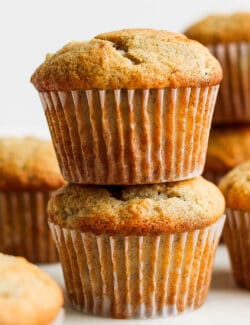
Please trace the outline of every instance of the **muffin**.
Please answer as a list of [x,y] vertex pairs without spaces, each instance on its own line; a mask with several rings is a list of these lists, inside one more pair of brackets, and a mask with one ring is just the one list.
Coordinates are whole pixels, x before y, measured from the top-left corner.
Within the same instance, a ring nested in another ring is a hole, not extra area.
[[24,258],[5,255],[0,253],[0,324],[5,325],[38,325],[59,324],[59,321],[52,323],[57,317],[63,304],[63,295],[61,290],[57,284],[44,272],[42,271],[36,266],[28,262]]
[[230,170],[235,167],[239,164],[245,161],[250,159],[250,126],[227,126],[225,127],[216,127],[211,129],[208,145],[207,155],[206,159],[205,170],[203,176],[218,185],[220,179]]
[[51,262],[58,261],[57,253],[48,225],[46,207],[47,209],[47,203],[52,191],[60,187],[64,182],[59,170],[52,144],[48,141],[38,139],[31,137],[24,137],[22,138],[1,138],[0,141],[0,239],[0,252],[15,255],[21,255],[34,262]]
[[214,124],[243,123],[250,123],[250,32],[250,12],[242,12],[229,15],[217,15],[209,16],[187,29],[185,33],[187,36],[204,44],[210,49],[212,53],[220,62],[222,66],[224,75],[222,84],[219,93],[213,120]]
[[226,204],[226,211],[227,217],[223,233],[223,237],[228,249],[231,260],[232,267],[235,280],[238,285],[247,289],[250,290],[250,211],[250,161],[247,161],[230,171],[220,182],[220,188],[225,196]]
[[207,49],[197,42],[188,39],[182,35],[159,30],[143,29],[130,29],[102,34],[87,42],[71,42],[53,55],[48,55],[45,61],[34,73],[31,80],[39,92],[64,178],[69,182],[86,184],[113,185],[148,184],[181,180],[201,175],[203,170],[211,119],[219,85],[222,78],[222,71],[220,65]]
[[77,309],[87,313],[119,318],[139,318],[174,315],[197,308],[205,301],[210,283],[213,260],[224,221],[224,198],[216,186],[199,176],[195,179],[163,184],[128,186],[97,186],[68,184],[54,193],[49,201],[48,210],[50,225],[60,255],[66,286],[66,290],[70,303]]

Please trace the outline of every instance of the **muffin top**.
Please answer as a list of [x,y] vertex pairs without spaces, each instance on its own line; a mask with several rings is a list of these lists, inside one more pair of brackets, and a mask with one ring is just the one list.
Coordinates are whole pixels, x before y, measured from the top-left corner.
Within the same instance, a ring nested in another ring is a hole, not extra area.
[[45,273],[36,266],[28,262],[24,258],[5,255],[0,253],[0,324],[11,325],[47,325],[54,320],[63,304],[63,295],[61,290],[57,284]]
[[219,63],[204,46],[197,42],[190,40],[183,35],[161,30],[143,29],[127,29],[98,35],[89,41],[83,42],[71,42],[53,55],[47,55],[45,62],[36,70],[31,79],[35,87],[40,91],[48,91],[59,90],[64,91],[94,89],[139,89],[173,87],[188,87],[207,86],[220,83],[222,76],[222,71]]
[[250,161],[248,160],[233,169],[226,175],[221,179],[219,186],[225,197],[227,207],[238,210],[249,211],[250,213]]
[[240,12],[229,15],[223,14],[211,15],[194,24],[185,31],[185,34],[192,39],[194,39],[204,44],[228,43],[233,42],[250,42],[250,12]]
[[150,185],[144,185],[124,187],[100,186],[96,187],[71,184],[66,185],[54,193],[49,203],[48,209],[50,221],[51,221],[65,228],[76,229],[86,232],[91,232],[97,234],[122,234],[127,235],[132,234],[139,235],[184,232],[202,228],[214,223],[223,213],[224,209],[224,199],[218,188],[213,184],[200,177],[181,182]]
[[226,172],[246,160],[250,159],[250,127],[246,126],[235,126],[233,127],[225,127],[215,128],[211,130],[208,147],[206,161],[205,171],[222,172]]
[[7,190],[51,190],[56,189],[65,183],[60,173],[54,151],[53,147],[51,142],[32,137],[24,137],[22,138],[0,138],[0,190]]

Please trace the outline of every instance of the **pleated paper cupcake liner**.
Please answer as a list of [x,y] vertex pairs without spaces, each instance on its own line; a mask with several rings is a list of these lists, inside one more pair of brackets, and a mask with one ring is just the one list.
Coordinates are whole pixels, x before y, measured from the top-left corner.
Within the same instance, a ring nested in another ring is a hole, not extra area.
[[47,203],[50,196],[50,192],[42,192],[36,191],[28,192],[10,192],[0,191],[0,251],[7,254],[19,256],[23,256],[33,263],[46,263],[58,261],[58,254],[48,225],[47,214]]
[[63,175],[67,181],[75,183],[94,184],[145,184],[174,181],[190,178],[201,175],[204,165],[208,139],[213,110],[218,90],[218,86],[203,88],[192,88],[133,90],[95,90],[64,92],[41,92],[40,95],[47,119],[60,167]]
[[221,233],[225,217],[223,216],[213,225],[203,229],[191,232],[154,236],[120,236],[96,235],[89,233],[81,233],[80,231],[63,229],[51,222],[50,225],[60,256],[65,280],[67,296],[72,306],[81,311],[87,313],[118,318],[143,318],[163,316],[170,316],[196,309],[205,301],[209,287],[214,256]]
[[223,69],[223,80],[221,85],[215,110],[213,122],[214,124],[233,123],[250,123],[250,43],[240,42],[239,43],[235,43],[211,45],[208,46],[213,55],[220,61]]
[[225,173],[219,172],[205,171],[202,176],[216,185],[218,185],[222,177],[225,176],[226,172]]
[[250,290],[250,213],[242,211],[230,209],[226,210],[227,217],[223,233],[223,237],[228,249],[231,261],[233,272],[234,277],[237,284],[241,287],[246,288]]

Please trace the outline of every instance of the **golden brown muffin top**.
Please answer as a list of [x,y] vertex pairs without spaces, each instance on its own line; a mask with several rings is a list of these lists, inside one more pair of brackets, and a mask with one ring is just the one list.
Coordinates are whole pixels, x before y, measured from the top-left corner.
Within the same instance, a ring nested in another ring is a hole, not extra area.
[[28,262],[24,258],[5,255],[0,253],[0,324],[9,325],[47,325],[54,320],[63,304],[63,295],[61,290],[57,284],[44,272],[34,265]]
[[56,189],[65,183],[60,173],[54,151],[51,141],[42,140],[34,137],[10,138],[0,138],[0,190],[7,190],[51,190]]
[[210,135],[207,153],[205,171],[211,172],[226,172],[246,160],[250,159],[250,127],[246,126],[236,126],[232,127],[220,127],[212,129]]
[[110,234],[139,235],[169,233],[184,232],[202,228],[212,224],[224,213],[224,199],[218,188],[213,184],[200,177],[195,179],[173,183],[121,187],[103,186],[86,186],[69,184],[56,191],[49,202],[48,209],[50,221],[54,222],[62,227],[100,234]]
[[173,87],[192,87],[219,84],[222,78],[222,71],[219,63],[209,52],[206,48],[197,42],[190,40],[183,35],[161,30],[145,29],[127,29],[98,35],[89,41],[83,42],[71,42],[53,55],[47,55],[45,62],[36,70],[31,79],[35,87],[40,91],[49,91],[58,90],[65,91],[87,89],[118,89],[122,88],[131,89],[138,89]]
[[238,210],[241,210],[250,212],[250,161],[248,161],[243,163],[236,167],[221,179],[219,186],[225,197],[226,203],[226,207]]
[[228,43],[233,42],[250,42],[250,12],[238,12],[240,13],[229,14],[231,15],[223,14],[211,15],[205,18],[191,26],[185,31],[185,35],[192,39],[194,39],[204,44]]

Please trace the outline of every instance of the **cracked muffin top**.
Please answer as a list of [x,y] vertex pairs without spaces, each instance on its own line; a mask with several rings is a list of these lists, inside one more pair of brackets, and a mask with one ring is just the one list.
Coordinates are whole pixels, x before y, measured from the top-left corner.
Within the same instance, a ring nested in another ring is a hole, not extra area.
[[219,186],[225,197],[226,203],[226,207],[233,209],[246,211],[250,212],[250,160],[243,163],[233,169],[226,175],[221,179]]
[[222,71],[219,63],[204,46],[197,42],[190,40],[183,35],[161,30],[143,29],[127,29],[98,35],[89,41],[83,42],[71,42],[53,55],[47,55],[45,62],[36,70],[31,79],[35,87],[40,91],[62,91],[94,89],[139,89],[173,87],[198,87],[219,84],[222,78]]
[[250,12],[239,12],[232,14],[223,14],[211,15],[205,18],[191,26],[185,31],[185,35],[192,39],[194,39],[204,44],[228,43],[231,42],[250,42]]
[[9,190],[39,190],[44,191],[56,189],[65,183],[61,175],[56,158],[52,143],[49,141],[43,140],[33,137],[10,138],[6,137],[7,138],[0,138],[0,189],[8,191]]
[[250,126],[242,126],[224,127],[212,128],[210,135],[207,153],[205,171],[222,172],[226,172],[241,163],[245,161],[250,159]]
[[23,258],[6,255],[0,253],[0,324],[11,325],[44,325],[48,324],[55,319],[59,311],[63,304],[63,296],[62,291],[58,285],[44,272],[34,265],[30,263]]
[[53,194],[48,206],[49,220],[65,228],[76,229],[85,232],[91,232],[97,234],[119,234],[128,235],[132,234],[137,235],[171,233],[190,231],[208,226],[215,222],[224,213],[224,199],[219,189],[213,184],[207,181],[202,176],[194,179],[172,183],[123,187],[111,186],[87,186],[72,184],[68,184],[57,191]]

